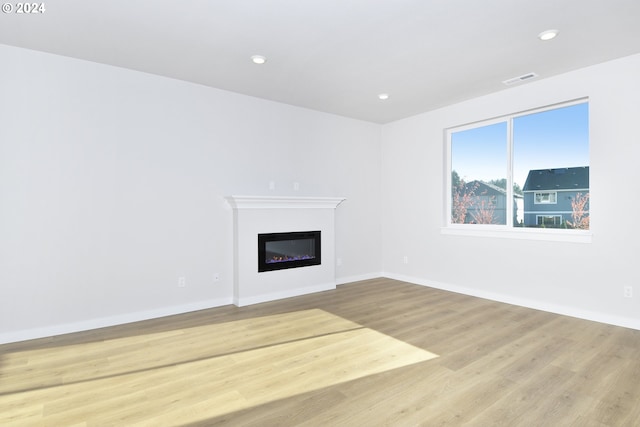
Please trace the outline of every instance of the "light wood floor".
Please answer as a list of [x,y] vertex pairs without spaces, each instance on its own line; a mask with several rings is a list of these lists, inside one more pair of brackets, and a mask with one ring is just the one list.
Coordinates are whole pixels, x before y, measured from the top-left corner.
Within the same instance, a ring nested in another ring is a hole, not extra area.
[[93,331],[0,346],[0,425],[5,426],[398,426],[640,426],[640,331],[571,318],[386,279],[377,279],[340,286],[336,290],[241,308],[230,306]]

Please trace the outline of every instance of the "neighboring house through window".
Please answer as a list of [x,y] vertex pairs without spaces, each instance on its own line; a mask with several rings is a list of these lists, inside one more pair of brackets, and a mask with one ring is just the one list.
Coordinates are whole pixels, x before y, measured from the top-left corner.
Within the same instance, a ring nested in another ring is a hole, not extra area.
[[[576,205],[589,194],[589,166],[577,167],[538,170],[531,170],[528,175],[523,189],[524,197],[524,226],[545,226],[570,227],[577,228],[575,215]],[[583,217],[588,218],[589,208],[588,197],[582,207]]]

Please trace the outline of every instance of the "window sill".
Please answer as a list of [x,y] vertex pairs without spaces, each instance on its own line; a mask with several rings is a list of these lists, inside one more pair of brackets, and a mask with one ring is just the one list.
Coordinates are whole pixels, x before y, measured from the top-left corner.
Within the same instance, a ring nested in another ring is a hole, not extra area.
[[501,238],[549,241],[569,242],[576,243],[592,243],[592,232],[587,230],[529,229],[525,228],[509,229],[503,227],[481,226],[450,226],[441,228],[441,234],[448,235]]

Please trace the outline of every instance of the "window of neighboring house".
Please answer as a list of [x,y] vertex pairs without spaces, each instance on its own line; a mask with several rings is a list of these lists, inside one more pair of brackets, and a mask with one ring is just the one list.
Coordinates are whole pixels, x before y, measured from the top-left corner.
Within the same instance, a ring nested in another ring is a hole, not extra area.
[[[589,229],[589,132],[588,101],[583,99],[563,104],[453,128],[446,130],[446,150],[448,174],[447,191],[447,230],[519,230],[523,228],[556,228],[584,230]],[[542,213],[534,206],[542,204],[554,205],[554,212]]]
[[535,192],[534,195],[534,203],[537,204],[556,204],[557,202],[557,193],[555,192]]
[[562,224],[562,216],[560,215],[536,215],[536,219],[537,225],[544,226],[557,226]]

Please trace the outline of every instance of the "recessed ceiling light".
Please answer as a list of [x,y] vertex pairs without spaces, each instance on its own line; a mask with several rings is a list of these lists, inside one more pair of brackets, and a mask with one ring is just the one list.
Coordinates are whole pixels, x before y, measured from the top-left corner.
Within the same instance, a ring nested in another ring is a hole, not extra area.
[[387,100],[389,98],[389,94],[385,93],[382,93],[378,95],[378,98],[381,100]]
[[264,64],[266,61],[266,57],[265,57],[261,55],[252,55],[251,58],[252,62],[256,64]]
[[555,29],[550,29],[552,30],[548,30],[541,32],[538,36],[538,38],[543,41],[547,41],[551,40],[557,36],[559,32],[559,31]]

